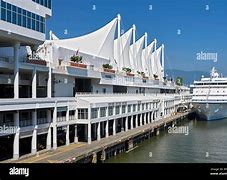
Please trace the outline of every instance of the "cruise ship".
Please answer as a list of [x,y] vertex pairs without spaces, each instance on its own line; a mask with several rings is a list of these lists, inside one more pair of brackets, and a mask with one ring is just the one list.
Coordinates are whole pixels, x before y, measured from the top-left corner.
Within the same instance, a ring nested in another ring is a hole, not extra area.
[[43,150],[55,150],[60,146],[67,146],[72,143],[84,142],[90,144],[94,141],[113,136],[122,131],[129,131],[140,126],[158,121],[175,113],[182,104],[187,105],[192,101],[189,92],[189,88],[178,86],[172,81],[164,77],[164,45],[157,46],[157,39],[148,44],[148,34],[144,33],[142,37],[136,37],[136,26],[134,25],[123,34],[121,34],[121,16],[119,15],[108,23],[94,32],[78,37],[67,39],[60,39],[51,31],[49,39],[45,39],[46,22],[52,15],[52,0],[0,0],[0,10],[1,14],[0,25],[0,152],[0,161],[10,159],[18,159],[26,155],[35,155]]
[[211,71],[210,76],[209,78],[202,77],[200,81],[194,81],[194,84],[190,86],[193,88],[193,93],[192,102],[194,107],[197,111],[199,118],[205,120],[209,120],[207,121],[213,120],[222,119],[227,117],[227,110],[226,112],[227,104],[227,78],[223,77],[222,78],[214,67],[213,67]]

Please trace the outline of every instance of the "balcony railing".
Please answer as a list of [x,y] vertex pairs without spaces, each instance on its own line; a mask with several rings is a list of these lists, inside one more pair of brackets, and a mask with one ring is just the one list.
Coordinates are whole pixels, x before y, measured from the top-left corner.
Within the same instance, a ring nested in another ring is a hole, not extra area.
[[71,115],[70,117],[69,115],[69,120],[75,120],[75,115]]
[[21,120],[23,121],[19,121],[20,128],[21,127],[25,127],[33,125],[32,124],[32,120]]
[[49,123],[49,120],[46,118],[39,118],[38,120],[37,118],[37,123],[38,125],[43,124]]
[[57,117],[57,122],[62,122],[66,121],[66,116],[60,116],[62,117]]

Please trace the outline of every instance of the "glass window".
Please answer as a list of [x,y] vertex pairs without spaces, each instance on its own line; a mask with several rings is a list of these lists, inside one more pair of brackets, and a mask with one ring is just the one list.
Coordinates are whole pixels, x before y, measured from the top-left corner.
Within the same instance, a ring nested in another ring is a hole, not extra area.
[[78,109],[78,119],[88,119],[88,109]]
[[105,107],[101,107],[100,110],[100,117],[105,117],[106,115],[106,108]]
[[128,105],[128,112],[131,112],[131,105]]
[[6,10],[2,8],[1,9],[1,19],[5,21],[6,21]]
[[12,20],[11,15],[11,11],[7,10],[7,22],[11,22],[9,23],[13,22],[10,20]]
[[120,113],[120,106],[116,106],[115,109],[115,113],[116,115]]
[[91,111],[91,119],[94,119],[98,117],[98,108],[92,108]]
[[108,109],[108,116],[112,116],[113,114],[113,106],[109,106]]
[[126,109],[126,105],[122,105],[122,113],[125,113]]

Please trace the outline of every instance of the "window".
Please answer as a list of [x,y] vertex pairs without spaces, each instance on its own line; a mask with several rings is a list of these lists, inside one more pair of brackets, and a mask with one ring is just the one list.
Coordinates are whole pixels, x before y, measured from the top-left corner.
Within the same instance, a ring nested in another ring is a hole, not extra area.
[[108,116],[112,116],[113,114],[113,106],[109,106],[108,109]]
[[41,5],[50,9],[51,9],[52,4],[52,0],[32,0],[32,1],[37,3]]
[[120,106],[116,106],[115,109],[115,113],[116,115],[120,113]]
[[142,105],[138,104],[138,111],[140,111],[140,106]]
[[92,108],[91,111],[91,119],[94,119],[98,117],[98,108]]
[[132,105],[128,105],[128,112],[131,112],[131,109]]
[[106,117],[106,107],[101,107],[100,110],[100,117]]
[[142,110],[144,110],[145,104],[142,104]]
[[122,113],[125,113],[126,109],[126,105],[122,105]]
[[10,23],[24,27],[30,29],[35,30],[42,33],[45,33],[45,26],[46,22],[45,18],[30,12],[26,10],[10,4],[11,3],[7,3],[2,0],[0,0],[0,5],[1,17],[0,15],[1,20],[6,21]]
[[136,104],[133,104],[133,112],[137,111],[136,110]]
[[88,109],[78,109],[78,119],[88,119]]

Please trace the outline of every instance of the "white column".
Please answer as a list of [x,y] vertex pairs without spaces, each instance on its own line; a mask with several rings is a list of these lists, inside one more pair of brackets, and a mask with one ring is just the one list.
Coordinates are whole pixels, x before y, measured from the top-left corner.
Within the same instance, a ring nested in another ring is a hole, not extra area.
[[50,98],[52,97],[52,69],[49,64],[48,80],[47,85],[47,97]]
[[130,119],[131,121],[131,131],[133,128],[133,117],[132,115]]
[[148,124],[152,123],[150,121],[150,110],[148,113]]
[[16,133],[14,137],[13,150],[13,159],[19,159],[19,144],[20,134],[19,119],[19,113],[18,110],[15,114],[14,112],[14,123],[17,128],[17,129]]
[[141,112],[140,117],[140,126],[142,126],[142,119],[143,117]]
[[99,126],[101,126],[100,123],[101,122],[98,122],[97,133],[97,139],[99,142],[101,138],[100,131],[101,127]]
[[14,64],[15,62],[14,66],[15,64],[14,69],[14,98],[17,99],[19,98],[19,55],[20,43],[16,43],[14,46]]
[[127,115],[125,122],[125,131],[128,131],[128,117]]
[[138,126],[138,114],[136,114],[136,129]]
[[147,123],[146,121],[147,117],[147,113],[144,113],[144,125],[148,124]]
[[54,150],[57,149],[57,107],[56,104],[53,112],[53,148]]
[[32,138],[32,146],[31,153],[34,154],[37,152],[37,127],[38,129],[37,124],[37,110],[33,110],[35,111],[32,111],[32,120],[34,128]]
[[106,138],[110,137],[109,136],[109,120],[106,121],[105,134]]
[[77,125],[75,125],[75,132],[74,143],[78,143],[77,128]]
[[113,135],[116,135],[116,119],[114,119],[113,122]]
[[[69,145],[70,144],[69,135],[69,124],[67,124],[66,131],[66,145]],[[69,106],[67,106],[66,117],[66,122],[69,123]]]
[[87,135],[88,133],[88,144],[91,144],[91,123],[90,122],[86,125],[88,126],[87,131],[88,129]]
[[51,127],[48,128],[47,139],[46,148],[47,150],[51,150]]
[[32,98],[36,98],[37,96],[37,73],[36,69],[34,69],[32,75]]
[[[46,144],[46,149],[49,150],[51,149],[51,127],[49,127],[48,130]],[[52,121],[51,116],[51,110],[47,110],[47,118],[49,123]]]

